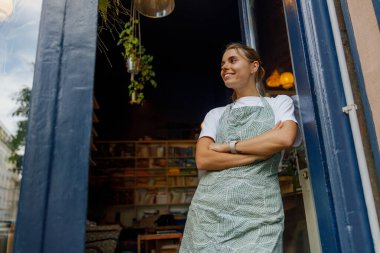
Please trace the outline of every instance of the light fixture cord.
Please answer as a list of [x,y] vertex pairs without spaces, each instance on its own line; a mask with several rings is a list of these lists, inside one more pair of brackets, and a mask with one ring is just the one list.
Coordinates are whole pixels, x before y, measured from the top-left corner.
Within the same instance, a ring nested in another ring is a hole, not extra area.
[[141,60],[142,51],[141,34],[140,19],[140,13],[137,13],[138,21],[138,28],[139,44],[139,56]]

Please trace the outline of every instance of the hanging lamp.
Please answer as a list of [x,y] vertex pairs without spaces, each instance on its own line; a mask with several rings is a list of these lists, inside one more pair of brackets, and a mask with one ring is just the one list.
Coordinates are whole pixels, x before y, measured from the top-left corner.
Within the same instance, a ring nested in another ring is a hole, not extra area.
[[134,0],[136,9],[143,15],[150,18],[159,18],[164,17],[170,14],[174,9],[175,4],[174,0]]
[[5,20],[11,15],[12,15],[13,11],[13,1],[11,0],[0,0],[0,22],[1,22]]
[[281,85],[280,78],[280,74],[278,69],[276,68],[267,79],[266,82],[267,86],[272,88],[277,87],[279,87]]
[[294,77],[292,73],[290,72],[283,72],[280,76],[280,80],[281,86],[285,89],[289,89],[293,87],[294,87]]

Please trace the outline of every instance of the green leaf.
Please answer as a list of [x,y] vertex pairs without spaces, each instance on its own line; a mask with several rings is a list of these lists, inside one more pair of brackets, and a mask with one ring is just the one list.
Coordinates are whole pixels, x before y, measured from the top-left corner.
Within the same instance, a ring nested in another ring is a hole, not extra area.
[[25,87],[13,97],[13,101],[14,99],[18,105],[17,109],[11,115],[21,117],[25,118],[17,122],[17,127],[18,127],[15,135],[11,137],[9,144],[11,151],[11,156],[9,157],[9,161],[15,163],[18,168],[21,168],[23,156],[16,154],[18,150],[25,145],[26,133],[28,119],[30,108],[31,92],[31,88]]

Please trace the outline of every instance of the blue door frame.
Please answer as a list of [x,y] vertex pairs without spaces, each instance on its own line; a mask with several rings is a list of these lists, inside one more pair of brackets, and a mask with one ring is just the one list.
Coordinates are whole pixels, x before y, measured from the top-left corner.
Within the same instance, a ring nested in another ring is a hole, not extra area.
[[[29,252],[84,252],[84,243],[87,201],[88,167],[92,112],[92,102],[96,46],[97,8],[97,0],[44,0],[43,4],[30,115],[19,206],[13,253]],[[303,127],[311,176],[319,228],[323,252],[373,252],[373,247],[353,143],[348,118],[341,110],[345,103],[327,7],[325,1],[299,0],[285,0],[285,6],[294,70],[297,82]]]
[[32,94],[32,98],[24,162],[23,175],[18,211],[13,252],[51,253],[64,252],[80,253],[84,251],[85,224],[87,213],[88,162],[92,121],[92,104],[96,46],[97,24],[97,0],[43,0]]
[[373,245],[359,172],[348,116],[342,112],[342,107],[346,106],[344,94],[327,5],[326,1],[300,0],[286,0],[284,2],[293,66],[296,79],[301,111],[301,123],[303,128],[315,203],[322,249],[324,253],[329,252],[374,252]]

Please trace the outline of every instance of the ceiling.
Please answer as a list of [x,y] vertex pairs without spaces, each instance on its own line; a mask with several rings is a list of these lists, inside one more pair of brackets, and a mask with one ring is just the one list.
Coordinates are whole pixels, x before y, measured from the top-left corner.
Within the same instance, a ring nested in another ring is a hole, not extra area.
[[[116,41],[105,32],[101,33],[99,39],[107,45],[108,50],[106,54],[97,51],[97,58],[95,80],[95,96],[100,106],[96,112],[100,122],[94,125],[99,134],[99,139],[108,140],[122,139],[135,140],[147,136],[157,139],[184,139],[193,138],[207,112],[214,107],[224,105],[229,102],[230,91],[226,89],[219,75],[221,58],[225,45],[233,41],[242,41],[238,5],[237,0],[194,0],[190,1],[178,0],[175,4],[175,9],[169,16],[157,19],[141,17],[142,42],[148,53],[154,56],[153,65],[156,74],[157,88],[145,87],[145,101],[143,106],[133,106],[128,103],[128,82],[129,78],[121,53],[121,48],[116,45]],[[270,41],[273,36],[272,32],[279,28],[284,30],[285,24],[281,23],[274,27],[271,20],[281,15],[281,11],[275,15],[267,15],[267,12],[274,13],[272,8],[278,8],[274,4],[281,0],[261,1],[260,9],[270,8],[263,13],[256,14],[258,20],[260,41],[270,62],[274,64],[272,48],[278,46],[277,51],[281,51],[280,46],[285,43],[281,36],[281,41]],[[289,62],[290,57],[282,61]],[[275,61],[285,57],[277,57]]]

